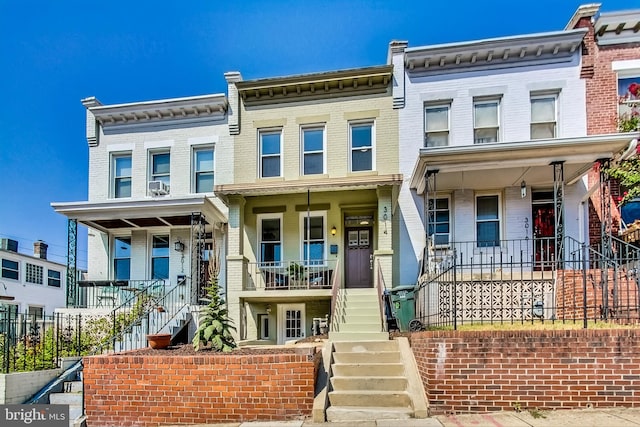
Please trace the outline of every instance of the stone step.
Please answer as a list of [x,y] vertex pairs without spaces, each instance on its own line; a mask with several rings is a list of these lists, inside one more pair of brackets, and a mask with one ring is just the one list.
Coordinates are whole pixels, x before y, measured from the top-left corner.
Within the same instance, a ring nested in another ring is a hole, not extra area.
[[405,376],[405,371],[403,363],[374,363],[352,364],[334,363],[332,366],[332,371],[334,376],[355,376],[359,377],[366,376],[384,377],[395,376]]
[[380,314],[376,311],[365,309],[355,309],[353,310],[349,310],[342,315],[345,322],[354,321],[364,321],[369,322],[380,323]]
[[407,384],[407,380],[405,376],[389,377],[377,377],[367,376],[363,377],[351,376],[332,376],[331,381],[334,391],[361,390],[374,390],[397,391],[402,392],[406,390]]
[[369,323],[362,323],[351,322],[345,323],[340,324],[339,329],[342,332],[379,332],[381,328],[381,324]]
[[82,392],[78,393],[50,393],[49,398],[50,404],[61,404],[73,406],[73,405],[82,406]]
[[329,392],[329,400],[332,406],[340,406],[347,407],[352,406],[363,407],[367,406],[380,408],[385,407],[404,407],[411,410],[411,400],[409,395],[404,391],[365,390],[355,390],[335,391]]
[[366,341],[389,340],[389,336],[388,332],[343,332],[338,331],[334,332],[329,332],[329,341]]
[[82,381],[68,381],[64,383],[64,392],[67,393],[75,393],[80,392],[80,394],[83,390],[83,385]]
[[378,290],[374,288],[341,288],[339,292],[344,295],[362,295],[371,294],[376,295],[378,294]]
[[353,425],[353,421],[365,421],[389,419],[394,420],[407,419],[411,418],[411,409],[403,407],[394,408],[390,407],[381,408],[363,407],[344,407],[332,406],[326,409],[326,417],[328,422],[343,423],[344,426]]
[[333,361],[336,363],[365,363],[374,361],[378,363],[401,363],[401,354],[397,351],[367,351],[363,352],[333,352]]
[[344,342],[338,342],[334,343],[334,352],[364,352],[387,351],[398,351],[399,349],[397,341],[389,340],[387,336],[387,340],[361,341],[356,343]]

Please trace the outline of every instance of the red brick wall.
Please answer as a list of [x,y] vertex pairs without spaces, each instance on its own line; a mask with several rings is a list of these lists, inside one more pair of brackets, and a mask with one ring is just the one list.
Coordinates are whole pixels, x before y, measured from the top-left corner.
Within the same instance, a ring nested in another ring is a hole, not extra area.
[[85,407],[89,426],[156,426],[168,424],[187,424],[260,420],[288,420],[310,415],[313,407],[315,372],[320,353],[298,354],[229,355],[215,354],[199,356],[169,356],[164,352],[162,356],[144,356],[132,354],[89,357],[84,358]]
[[609,330],[489,331],[475,332],[443,331],[412,333],[411,344],[427,393],[432,413],[436,414],[512,410],[516,404],[523,409],[548,409],[621,406],[640,407],[640,329],[613,329]]

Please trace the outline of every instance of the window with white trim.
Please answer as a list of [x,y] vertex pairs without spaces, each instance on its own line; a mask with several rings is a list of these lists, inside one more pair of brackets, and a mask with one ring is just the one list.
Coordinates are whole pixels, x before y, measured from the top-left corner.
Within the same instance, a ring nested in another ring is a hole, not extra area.
[[424,147],[440,147],[449,145],[450,122],[449,118],[450,108],[450,104],[439,104],[435,105],[425,105],[425,128]]
[[131,237],[115,237],[114,240],[114,280],[130,280],[131,249]]
[[450,201],[449,197],[440,197],[438,198],[429,200],[430,207],[429,211],[433,213],[432,221],[429,225],[429,236],[433,236],[433,244],[437,246],[448,246],[450,242]]
[[169,279],[169,235],[157,235],[152,237],[151,262],[151,279]]
[[622,72],[618,72],[618,98],[619,102],[618,111],[618,131],[623,132],[632,132],[640,129],[640,71],[634,70],[625,70]]
[[373,152],[374,130],[374,126],[373,122],[354,122],[349,124],[350,128],[350,167],[352,172],[361,171],[368,171],[373,170]]
[[324,126],[310,126],[301,128],[302,164],[302,175],[306,175],[321,174],[325,173],[324,166],[324,134],[325,136]]
[[214,184],[214,150],[212,146],[208,146],[206,147],[202,147],[194,148],[193,153],[193,189],[195,193],[202,193],[213,192]]
[[152,152],[150,155],[150,181],[158,181],[163,182],[166,186],[170,186],[170,154],[167,150],[162,152]]
[[556,138],[557,134],[557,94],[544,94],[536,95],[532,94],[530,99],[531,105],[531,140]]
[[2,267],[1,274],[2,278],[10,279],[15,280],[19,280],[19,262],[7,259],[2,259]]
[[43,284],[43,268],[42,266],[29,263],[26,263],[25,274],[25,281],[29,283],[38,284]]
[[48,269],[48,286],[60,288],[61,286],[61,273],[60,271]]
[[275,130],[263,130],[259,131],[259,150],[260,162],[259,173],[261,178],[276,177],[282,177],[282,132],[279,128]]
[[500,99],[482,99],[480,100],[474,100],[473,106],[474,108],[474,144],[494,143],[499,141],[500,103]]
[[112,193],[114,198],[122,198],[131,197],[132,173],[132,158],[130,153],[125,154],[114,154],[112,157]]
[[301,257],[305,265],[323,265],[326,258],[326,212],[300,212],[300,236],[302,236],[301,248],[302,252]]
[[272,266],[278,266],[282,260],[282,214],[263,214],[258,216],[259,258],[259,262]]
[[477,247],[493,247],[500,246],[500,197],[496,194],[491,195],[480,195],[476,196],[476,237]]

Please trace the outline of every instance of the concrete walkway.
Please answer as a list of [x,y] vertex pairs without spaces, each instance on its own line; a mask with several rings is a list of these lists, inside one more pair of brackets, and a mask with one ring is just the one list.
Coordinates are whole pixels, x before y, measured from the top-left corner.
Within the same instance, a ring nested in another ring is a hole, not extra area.
[[640,408],[608,408],[604,409],[541,411],[535,418],[530,412],[503,412],[463,415],[442,415],[424,419],[387,420],[331,423],[314,423],[309,421],[253,422],[192,425],[188,427],[329,427],[442,427],[640,427]]

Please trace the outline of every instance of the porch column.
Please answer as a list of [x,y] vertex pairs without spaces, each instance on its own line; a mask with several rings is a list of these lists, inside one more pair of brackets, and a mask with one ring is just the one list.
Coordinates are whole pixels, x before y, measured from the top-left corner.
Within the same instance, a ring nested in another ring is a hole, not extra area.
[[598,159],[599,166],[600,190],[601,232],[600,231],[601,246],[601,253],[607,257],[612,257],[612,240],[611,236],[612,226],[611,197],[611,191],[609,171],[610,165],[610,159]]
[[424,198],[425,208],[425,221],[426,245],[423,256],[423,265],[420,274],[424,274],[429,263],[429,259],[432,255],[431,250],[435,243],[433,240],[433,236],[435,233],[435,224],[436,220],[435,216],[436,208],[436,194],[437,190],[436,179],[439,170],[427,170],[425,177],[425,194]]
[[563,216],[564,208],[564,174],[563,161],[552,162],[554,174],[554,207],[555,223],[554,230],[555,258],[556,268],[562,268],[560,263],[564,258],[564,253],[563,249],[564,239],[564,220]]
[[67,298],[66,303],[67,307],[74,307],[79,303],[78,299],[77,276],[77,219],[68,219],[68,246],[66,280],[66,288]]
[[204,243],[205,243],[205,217],[199,212],[193,212],[191,215],[191,234],[190,238],[191,258],[191,304],[199,304],[199,298],[203,296],[203,290],[205,274],[202,267]]
[[[377,219],[377,247],[374,253],[376,264],[380,264],[380,272],[387,288],[393,287],[393,244],[392,207],[392,187],[377,187],[378,206]],[[377,266],[374,271],[374,277],[378,276]]]
[[247,275],[247,260],[244,254],[243,241],[244,243],[244,215],[245,199],[241,196],[230,196],[228,202],[227,257],[227,294],[225,298],[230,319],[233,320],[236,330],[233,337],[237,340],[246,339],[246,326],[242,314],[242,303],[240,295],[246,285]]

